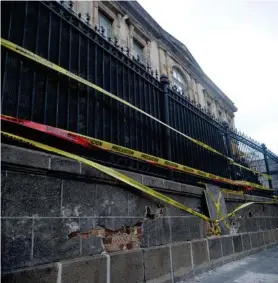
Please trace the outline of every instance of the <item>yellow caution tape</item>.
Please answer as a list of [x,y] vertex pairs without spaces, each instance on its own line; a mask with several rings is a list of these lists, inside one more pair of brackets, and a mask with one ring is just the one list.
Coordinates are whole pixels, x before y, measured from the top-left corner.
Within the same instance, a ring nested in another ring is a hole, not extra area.
[[221,188],[222,193],[230,194],[239,195],[244,195],[244,191],[238,191],[232,190]]
[[[158,119],[148,113],[128,102],[124,100],[96,85],[88,81],[53,63],[31,52],[26,49],[19,46],[5,39],[1,38],[1,45],[34,61],[54,70],[73,79],[86,85],[87,86],[92,88],[108,96],[141,113],[159,123],[173,131],[181,135],[191,141],[208,150],[224,157],[237,166],[240,165],[242,168],[243,166],[234,162],[232,158],[226,156],[215,149],[206,144],[195,139],[179,131]],[[245,168],[257,174],[262,174],[246,167]]]
[[[133,158],[147,162],[148,162],[154,165],[158,165],[166,168],[198,176],[204,178],[219,182],[230,184],[238,186],[242,186],[242,184],[238,184],[236,181],[209,173],[171,161],[151,155],[132,149],[108,142],[104,141],[84,135],[69,131],[54,127],[41,124],[34,122],[5,115],[1,115],[1,119],[8,119],[9,122],[19,124],[19,125],[35,129],[50,134],[57,134],[63,136],[69,134],[73,137],[74,136],[78,136],[86,139],[89,143],[95,147]],[[267,190],[271,190],[268,188],[263,186],[257,185],[260,186],[258,189]],[[253,187],[258,184],[249,183],[248,185]]]
[[[209,221],[216,224],[226,219],[231,216],[236,212],[256,202],[251,202],[241,205],[234,210],[230,213],[224,216],[220,219],[215,220],[211,219],[205,215],[194,210],[156,191],[125,175],[111,168],[102,165],[95,162],[73,154],[67,152],[41,143],[28,139],[12,134],[7,132],[1,131],[2,134],[8,137],[41,149],[50,152],[72,159],[85,164],[98,170],[137,189],[145,193],[166,203],[183,210],[204,220],[205,221]],[[258,202],[256,203],[274,204],[276,203],[276,199],[271,202]]]

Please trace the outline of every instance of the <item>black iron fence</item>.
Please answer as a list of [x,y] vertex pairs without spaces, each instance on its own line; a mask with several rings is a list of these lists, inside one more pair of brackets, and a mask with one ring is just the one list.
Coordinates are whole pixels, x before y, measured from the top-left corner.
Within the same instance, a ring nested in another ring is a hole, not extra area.
[[[102,28],[90,27],[88,18],[84,20],[68,8],[56,2],[24,1],[3,1],[1,12],[1,32],[3,38],[23,47],[97,85],[131,103],[183,133],[208,145],[225,155],[250,168],[255,166],[248,158],[251,149],[259,153],[261,159],[270,158],[278,163],[278,157],[260,145],[246,138],[222,124],[191,101],[169,87],[167,78],[162,77],[160,82],[156,72],[131,56],[128,48],[119,46],[117,39],[105,38]],[[261,183],[257,175],[245,169],[230,165],[227,158],[209,151],[165,127],[142,114],[76,81],[38,64],[7,49],[2,48],[2,71],[1,75],[2,113],[73,131],[158,156],[201,170],[224,177]],[[119,167],[187,182],[197,183],[203,179],[182,173],[176,173],[141,162],[112,154],[96,151],[90,158]],[[242,149],[245,144],[249,149]]]

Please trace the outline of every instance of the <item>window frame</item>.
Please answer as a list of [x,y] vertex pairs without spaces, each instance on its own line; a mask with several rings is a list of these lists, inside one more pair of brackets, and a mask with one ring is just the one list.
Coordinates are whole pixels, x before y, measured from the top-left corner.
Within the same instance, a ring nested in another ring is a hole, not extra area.
[[105,13],[100,10],[99,11],[98,16],[99,28],[103,27],[104,28],[104,32],[103,34],[107,39],[112,37],[112,30],[113,20],[106,15]]

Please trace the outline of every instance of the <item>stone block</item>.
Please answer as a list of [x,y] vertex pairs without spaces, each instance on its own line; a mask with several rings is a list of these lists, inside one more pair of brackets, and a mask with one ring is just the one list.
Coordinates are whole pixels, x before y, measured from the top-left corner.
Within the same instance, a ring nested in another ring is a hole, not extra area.
[[242,239],[240,235],[235,235],[237,236],[233,236],[233,237],[234,253],[238,253],[243,251]]
[[206,270],[207,267],[208,269],[209,263],[209,258],[208,251],[207,240],[203,239],[201,240],[193,240],[192,243],[192,248],[193,260],[194,270],[199,272]]
[[119,186],[101,185],[97,185],[96,204],[95,209],[98,216],[127,216],[128,214],[128,197],[127,190],[122,188]]
[[274,230],[276,231],[274,232],[275,234],[275,242],[278,243],[278,228]]
[[97,215],[99,210],[104,206],[105,208],[105,202],[100,203],[97,199],[97,185],[92,183],[68,180],[63,180],[62,209],[61,213],[63,217],[86,217],[90,216],[92,217]]
[[265,245],[264,236],[264,232],[262,231],[263,232],[258,232],[258,235],[259,247],[261,247]]
[[264,231],[264,237],[265,245],[269,245],[270,243],[269,231]]
[[181,191],[186,193],[198,196],[198,197],[203,196],[204,189],[196,186],[192,186],[187,184],[181,184]]
[[102,217],[98,219],[98,225],[107,229],[114,231],[118,230],[122,228],[128,227],[132,227],[143,222],[143,216],[142,218],[130,217],[131,218],[125,217],[127,218],[119,217],[114,217],[106,218]]
[[81,172],[81,166],[80,162],[70,159],[52,155],[50,161],[50,169],[54,171],[59,171],[76,174],[80,174]]
[[244,251],[248,251],[251,250],[251,241],[250,236],[247,232],[247,234],[242,234],[242,238],[243,248]]
[[162,245],[167,244],[171,242],[170,234],[170,230],[169,219],[167,218],[158,218],[151,220],[147,220],[143,222],[143,231],[142,244],[141,242],[142,247],[149,247]]
[[142,178],[142,183],[147,186],[158,188],[165,188],[165,184],[164,179],[158,178],[151,176],[143,175]]
[[81,244],[81,255],[84,256],[88,256],[92,255],[99,254],[104,251],[103,244],[103,240],[102,238],[91,235],[86,236],[88,237],[82,237],[80,238]]
[[245,220],[244,219],[245,224],[245,228],[246,232],[255,232],[256,230],[256,223],[257,223],[255,218],[244,218]]
[[223,236],[225,237],[221,237],[222,246],[222,250],[223,254],[224,257],[233,255],[234,252],[233,247],[233,237],[231,236]]
[[142,174],[132,172],[124,170],[117,169],[117,171],[137,181],[141,183],[142,183]]
[[168,180],[165,180],[165,189],[172,191],[179,191],[180,193],[181,189],[181,183],[176,182]]
[[52,283],[56,283],[57,281],[58,270],[56,265],[52,264],[53,265],[48,265],[36,267],[37,266],[26,269],[16,271],[2,275],[2,279],[1,282],[4,283]]
[[191,254],[191,243],[187,242],[173,244],[171,244],[172,262],[172,266],[174,279],[177,280],[182,279],[186,277],[191,274],[193,270]]
[[275,243],[276,237],[275,238],[276,231],[274,230],[270,230],[270,238],[272,243]]
[[111,254],[111,282],[114,283],[139,282],[144,282],[144,273],[143,254],[142,250],[135,250],[133,251],[118,252]]
[[91,177],[91,178],[100,181],[98,180],[103,180],[103,181],[111,183],[115,183],[117,182],[115,178],[111,177],[108,175],[88,165],[81,163],[81,174],[84,175]]
[[239,218],[238,221],[239,226],[238,233],[244,233],[246,232],[246,228],[245,221],[246,223],[246,218]]
[[127,203],[128,209],[128,214],[126,215],[132,216],[145,218],[146,208],[147,206],[150,210],[152,214],[155,214],[159,201],[146,195],[146,194],[137,190],[129,190],[131,191],[127,191],[127,199],[128,199]]
[[259,247],[259,243],[258,234],[257,232],[254,232],[250,233],[250,234],[252,249],[256,248],[255,249]]
[[146,282],[155,282],[166,283],[171,282],[171,276],[170,255],[170,248],[167,246],[159,246],[161,247],[157,247],[143,250],[143,254],[145,270],[145,278]]
[[60,216],[61,196],[61,180],[59,179],[46,176],[42,176],[23,173],[12,172],[8,172],[5,186],[2,192],[2,216]]
[[21,148],[19,147],[3,144],[1,146],[1,161],[3,162],[20,165],[28,166],[37,168],[48,169],[49,165],[49,161],[50,157],[49,154],[44,153],[33,150]]
[[70,261],[62,262],[62,282],[69,283],[90,283],[94,282],[101,283],[106,283],[106,276],[107,260],[105,256],[95,256],[93,257],[83,258]]
[[2,270],[9,270],[26,266],[28,265],[31,259],[32,239],[32,219],[1,219],[1,258]]
[[265,218],[266,226],[266,230],[271,230],[271,219],[268,217]]
[[222,257],[223,256],[222,251],[221,242],[221,238],[217,237],[219,238],[208,238],[208,242],[209,252],[210,260],[216,260]]
[[34,223],[34,250],[33,254],[34,260],[38,263],[42,263],[49,262],[55,260],[71,258],[77,257],[81,256],[80,251],[80,236],[75,235],[73,238],[71,233],[79,231],[80,227],[79,223],[79,219],[73,218],[54,218],[50,219],[48,218],[46,219],[36,219]]

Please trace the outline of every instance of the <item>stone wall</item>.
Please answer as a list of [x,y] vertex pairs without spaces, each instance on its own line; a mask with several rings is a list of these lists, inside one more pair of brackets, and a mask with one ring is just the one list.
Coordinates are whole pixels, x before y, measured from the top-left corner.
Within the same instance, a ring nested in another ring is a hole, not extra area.
[[[170,206],[165,206],[157,200],[148,197],[132,188],[122,184],[92,168],[71,160],[45,153],[2,144],[1,158],[2,162],[2,271],[8,271],[20,268],[99,254],[109,247],[110,250],[132,249],[157,247],[204,238],[208,227],[204,221],[185,212]],[[131,177],[166,194],[170,197],[194,209],[205,213],[203,189],[179,183],[135,173],[122,171]],[[236,217],[239,225],[237,232],[269,231],[278,227],[278,207],[273,205],[265,205],[257,204],[237,213]],[[237,196],[224,194],[229,212],[236,206],[246,201],[264,201],[268,199],[251,196]],[[122,237],[122,229],[129,229],[134,235],[128,240]],[[122,240],[127,242],[122,245]]]
[[162,246],[115,253],[108,255],[100,255],[72,260],[60,261],[52,264],[18,270],[11,272],[7,272],[2,275],[2,283],[19,282],[38,283],[55,283],[59,282],[76,283],[86,283],[93,282],[104,283],[108,282],[115,283],[127,283],[146,282],[173,283],[199,273],[204,272],[222,265],[231,261],[240,259],[244,257],[272,246],[278,243],[278,229],[274,229],[269,231],[249,233],[244,233],[233,236],[211,237],[206,239],[202,239],[184,242],[179,242]]

